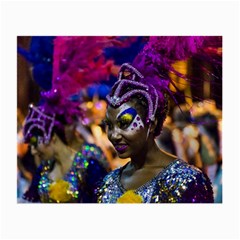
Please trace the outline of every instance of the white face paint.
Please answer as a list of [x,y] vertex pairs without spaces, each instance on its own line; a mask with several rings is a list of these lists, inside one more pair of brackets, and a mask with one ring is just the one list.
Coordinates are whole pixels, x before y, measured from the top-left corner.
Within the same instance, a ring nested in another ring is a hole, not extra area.
[[117,120],[119,127],[125,129],[123,130],[132,131],[136,131],[143,128],[144,126],[144,124],[141,118],[137,112],[135,108],[126,103],[123,103],[119,108],[120,111],[118,115],[117,116]]

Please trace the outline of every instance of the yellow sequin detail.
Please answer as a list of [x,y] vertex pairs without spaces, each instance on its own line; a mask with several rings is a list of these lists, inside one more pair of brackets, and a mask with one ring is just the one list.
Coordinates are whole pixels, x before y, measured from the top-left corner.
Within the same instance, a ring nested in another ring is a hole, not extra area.
[[118,198],[117,203],[143,203],[143,199],[140,195],[136,194],[133,190],[128,190],[130,191],[125,192],[122,196]]
[[57,202],[67,202],[71,199],[71,195],[68,193],[70,184],[67,182],[61,179],[54,182],[52,183],[49,188],[49,194],[50,198],[56,201]]

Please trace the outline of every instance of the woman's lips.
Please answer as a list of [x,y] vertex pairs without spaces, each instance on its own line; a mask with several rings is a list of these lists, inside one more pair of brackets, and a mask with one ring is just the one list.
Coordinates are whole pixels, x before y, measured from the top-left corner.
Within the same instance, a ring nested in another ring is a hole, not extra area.
[[122,153],[126,151],[124,150],[126,150],[128,146],[126,144],[122,144],[120,145],[116,145],[114,146],[117,152]]

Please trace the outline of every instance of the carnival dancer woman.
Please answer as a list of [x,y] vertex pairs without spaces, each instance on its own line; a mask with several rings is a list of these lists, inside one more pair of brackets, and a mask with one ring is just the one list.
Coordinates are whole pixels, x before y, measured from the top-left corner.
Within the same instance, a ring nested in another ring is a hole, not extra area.
[[38,169],[38,174],[36,174],[28,191],[25,193],[24,198],[30,202],[59,203],[75,202],[78,203],[89,203],[97,201],[94,194],[97,185],[107,173],[109,169],[107,161],[100,148],[95,145],[84,142],[77,152],[68,145],[64,129],[65,125],[64,118],[47,112],[44,106],[35,107],[37,106],[30,105],[29,111],[24,128],[24,136],[25,142],[30,144],[32,153],[34,155],[38,155],[42,161]]
[[[119,72],[118,80],[107,97],[108,105],[105,122],[109,139],[114,146],[120,158],[131,158],[130,162],[108,174],[105,178],[102,185],[98,190],[98,203],[213,203],[213,194],[212,185],[209,179],[201,170],[174,156],[158,148],[154,138],[159,135],[168,112],[168,95],[171,95],[169,88],[169,84],[170,80],[168,74],[170,67],[170,61],[166,62],[166,58],[162,57],[161,52],[156,54],[156,47],[160,47],[157,37],[152,37],[149,43],[135,59],[132,65],[128,63],[123,64]],[[187,38],[183,40],[197,44],[199,43],[197,38]],[[169,54],[165,50],[164,54]]]
[[95,190],[99,181],[106,175],[110,168],[108,163],[100,148],[85,141],[77,147],[70,146],[69,131],[76,122],[81,118],[83,114],[79,108],[79,104],[70,100],[71,95],[77,92],[93,83],[107,78],[110,73],[109,67],[109,63],[102,60],[100,65],[95,58],[100,57],[104,48],[109,42],[107,37],[55,37],[54,42],[52,88],[48,91],[41,91],[41,96],[39,106],[30,105],[29,112],[24,125],[24,136],[25,142],[30,144],[32,149],[32,154],[38,154],[42,160],[37,173],[33,180],[29,190],[24,195],[26,200],[34,202],[59,203],[73,202],[82,203],[91,203],[96,201],[95,194]]

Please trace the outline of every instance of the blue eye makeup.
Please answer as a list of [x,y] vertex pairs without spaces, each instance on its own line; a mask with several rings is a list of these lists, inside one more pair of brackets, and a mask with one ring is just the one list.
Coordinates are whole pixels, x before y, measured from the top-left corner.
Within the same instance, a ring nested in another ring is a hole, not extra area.
[[127,116],[131,115],[133,118],[134,120],[135,116],[136,118],[137,112],[134,108],[129,108],[125,110],[121,113],[120,114],[118,117],[118,119],[122,118],[124,115],[128,115]]
[[115,123],[114,123],[110,120],[107,118],[102,121],[103,125],[104,124],[106,132],[113,129],[115,124],[117,125],[117,127],[125,131],[125,130],[130,131],[135,131],[140,129],[144,127],[144,125],[140,117],[135,109],[131,107],[125,108],[127,107],[125,104],[124,108],[126,109],[122,109],[122,112],[121,112],[117,115]]
[[120,128],[126,128],[132,123],[135,118],[137,114],[137,111],[133,108],[129,108],[125,110],[121,113],[120,114],[117,118],[117,123]]

